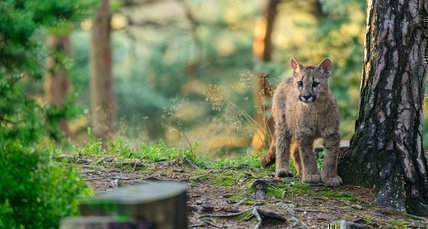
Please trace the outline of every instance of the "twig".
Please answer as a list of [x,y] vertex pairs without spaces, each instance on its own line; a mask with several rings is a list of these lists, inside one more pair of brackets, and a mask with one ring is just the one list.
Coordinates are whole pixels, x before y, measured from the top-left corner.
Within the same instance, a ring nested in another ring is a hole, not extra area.
[[241,204],[245,203],[246,200],[247,202],[247,198],[245,198],[235,204],[235,206],[241,205]]
[[333,214],[337,215],[339,213],[330,211],[317,210],[311,209],[306,209],[294,208],[295,211],[303,212],[307,212],[320,213]]
[[231,218],[242,215],[243,214],[251,210],[252,209],[247,209],[245,210],[240,212],[224,215],[205,215],[198,217],[201,218]]
[[99,180],[105,179],[103,177],[99,177],[97,178],[86,178],[85,181]]
[[138,180],[134,178],[121,177],[111,177],[110,179],[125,180]]
[[199,167],[190,160],[188,158],[184,158],[183,161],[194,169],[199,169]]
[[209,218],[204,218],[202,221],[206,224],[207,224],[216,228],[222,228],[214,223],[215,222],[214,219],[207,217]]
[[221,228],[221,227],[212,222],[208,221],[205,222],[205,223],[216,228]]
[[135,163],[133,169],[133,171],[135,171],[137,167],[138,165],[138,167],[143,166],[145,166],[141,163],[141,159],[138,159]]
[[259,213],[256,207],[253,207],[252,213],[256,218],[258,222],[254,228],[256,229],[260,229],[262,225],[262,218]]
[[201,224],[195,224],[189,225],[189,228],[197,228],[205,226],[205,224],[203,223],[199,223]]

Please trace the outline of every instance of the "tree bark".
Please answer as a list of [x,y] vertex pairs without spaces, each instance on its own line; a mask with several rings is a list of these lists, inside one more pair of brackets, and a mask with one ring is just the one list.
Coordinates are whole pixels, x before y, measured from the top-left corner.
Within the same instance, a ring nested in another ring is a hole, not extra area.
[[92,24],[91,33],[90,67],[90,88],[91,110],[91,122],[94,135],[104,140],[113,138],[114,132],[113,121],[114,123],[114,94],[113,87],[112,66],[111,33],[110,22],[111,18],[109,0],[101,0],[101,7],[97,10]]
[[[272,132],[273,128],[273,119],[271,118],[266,119],[265,112],[268,108],[265,106],[264,99],[272,97],[273,91],[267,80],[268,76],[266,73],[256,72],[255,77],[256,77],[253,97],[254,101],[255,113],[256,130],[253,136],[252,143],[252,149],[260,151],[266,141],[267,134]],[[265,10],[263,19],[256,24],[255,31],[255,37],[253,45],[253,53],[256,60],[263,62],[271,62],[273,45],[271,39],[277,12],[277,7],[281,0],[269,0]]]
[[361,88],[361,99],[359,115],[348,153],[339,161],[339,173],[345,182],[370,187],[375,187],[378,192],[377,199],[378,204],[391,207],[417,215],[428,215],[428,183],[427,162],[423,152],[422,129],[422,107],[424,99],[425,81],[427,66],[423,62],[423,56],[427,46],[427,41],[423,32],[421,18],[428,15],[421,0],[383,0],[372,0],[367,2],[367,20],[364,63]]
[[[70,86],[70,81],[66,69],[62,66],[58,64],[55,57],[50,56],[47,61],[47,70],[48,68],[46,79],[44,85],[45,96],[48,103],[54,106],[58,107],[62,107],[65,99],[67,97]],[[52,49],[55,53],[59,52],[63,53],[69,57],[71,50],[70,40],[68,34],[65,35],[61,36],[50,35],[48,38],[47,43],[48,48]],[[63,119],[59,121],[59,126],[62,131],[66,137],[71,137],[71,135],[68,124],[66,120]]]

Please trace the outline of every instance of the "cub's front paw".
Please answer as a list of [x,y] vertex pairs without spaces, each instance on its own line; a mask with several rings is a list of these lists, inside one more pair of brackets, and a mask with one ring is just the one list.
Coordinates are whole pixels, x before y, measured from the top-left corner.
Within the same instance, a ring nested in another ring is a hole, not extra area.
[[278,178],[285,177],[292,177],[293,175],[286,169],[280,169],[276,170],[275,176]]
[[318,174],[309,174],[307,175],[303,175],[302,180],[302,182],[307,183],[317,183],[321,182],[321,176]]
[[337,177],[329,177],[323,178],[323,183],[328,186],[332,187],[336,187],[341,185],[342,184],[342,180],[340,176],[335,176]]

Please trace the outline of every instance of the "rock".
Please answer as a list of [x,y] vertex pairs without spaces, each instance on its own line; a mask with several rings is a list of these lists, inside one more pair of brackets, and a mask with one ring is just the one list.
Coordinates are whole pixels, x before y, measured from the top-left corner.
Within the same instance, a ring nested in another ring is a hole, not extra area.
[[362,210],[363,208],[361,205],[355,204],[350,207],[352,207],[359,210]]
[[252,185],[253,188],[255,188],[255,195],[257,199],[265,199],[266,197],[266,190],[269,185],[266,181],[262,180],[255,180]]
[[307,229],[307,226],[300,222],[297,218],[293,216],[292,218],[291,216],[291,228],[296,229]]
[[208,200],[207,201],[203,201],[201,207],[199,208],[199,212],[202,213],[209,213],[214,211],[214,208]]
[[365,224],[356,223],[344,220],[339,220],[341,221],[332,222],[334,223],[329,224],[329,228],[336,229],[367,229],[371,228],[367,225]]

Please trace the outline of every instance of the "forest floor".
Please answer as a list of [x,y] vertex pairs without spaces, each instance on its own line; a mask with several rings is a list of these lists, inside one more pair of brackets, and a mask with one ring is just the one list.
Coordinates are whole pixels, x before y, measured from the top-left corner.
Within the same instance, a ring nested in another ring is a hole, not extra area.
[[368,228],[426,228],[428,224],[428,219],[405,214],[391,209],[377,206],[374,201],[376,195],[372,190],[361,187],[344,185],[336,188],[329,188],[322,185],[310,185],[301,183],[298,178],[274,179],[273,168],[267,169],[258,168],[244,163],[229,163],[219,166],[200,166],[185,157],[162,159],[149,159],[126,157],[119,157],[115,155],[90,155],[79,154],[68,157],[68,161],[76,164],[87,181],[97,193],[107,192],[123,186],[154,181],[180,181],[188,184],[188,210],[190,228],[252,228],[258,224],[257,216],[261,214],[262,224],[265,228],[326,228],[333,223],[343,220],[350,224],[364,225]]

